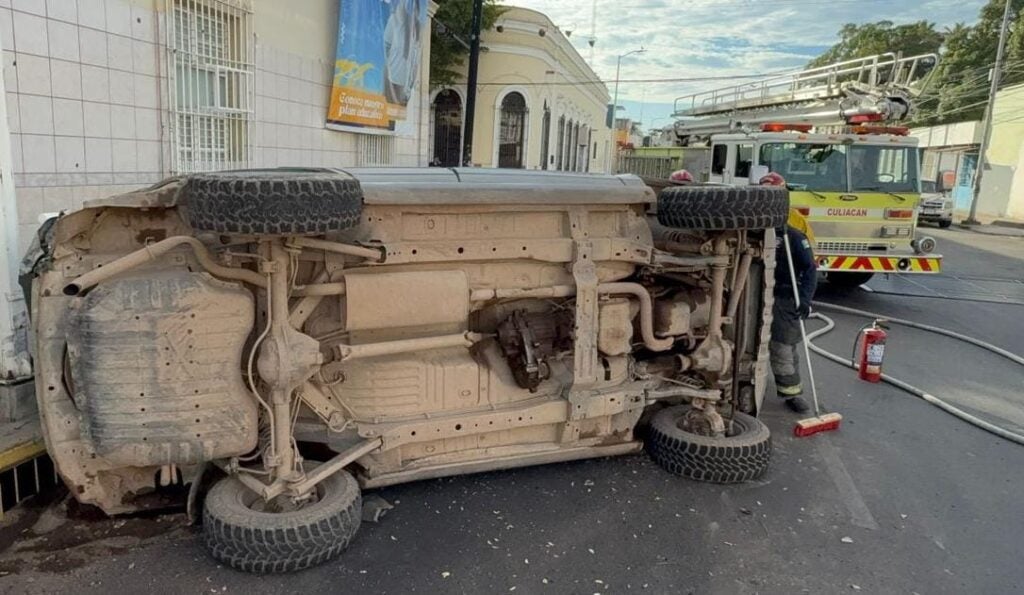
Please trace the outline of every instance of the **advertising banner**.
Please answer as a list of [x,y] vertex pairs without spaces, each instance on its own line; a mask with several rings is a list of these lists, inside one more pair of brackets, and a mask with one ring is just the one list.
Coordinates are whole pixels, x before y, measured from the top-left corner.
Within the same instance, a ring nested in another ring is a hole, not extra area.
[[365,133],[394,133],[396,123],[405,120],[407,107],[420,81],[421,38],[425,30],[428,0],[340,0],[338,36],[333,84],[326,124],[328,128]]

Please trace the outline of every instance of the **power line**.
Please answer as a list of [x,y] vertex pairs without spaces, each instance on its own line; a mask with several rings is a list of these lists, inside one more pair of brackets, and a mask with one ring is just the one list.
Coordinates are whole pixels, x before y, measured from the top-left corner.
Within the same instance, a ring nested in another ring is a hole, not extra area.
[[[699,77],[667,78],[625,79],[619,79],[618,83],[643,83],[647,84],[660,83],[681,83],[722,81],[748,79],[768,78],[798,72],[793,70],[777,71],[778,72],[745,74]],[[598,79],[579,81],[552,81],[508,82],[497,82],[477,83],[481,86],[493,86],[514,84],[520,86],[580,86],[602,84],[615,81],[613,80],[606,81]]]

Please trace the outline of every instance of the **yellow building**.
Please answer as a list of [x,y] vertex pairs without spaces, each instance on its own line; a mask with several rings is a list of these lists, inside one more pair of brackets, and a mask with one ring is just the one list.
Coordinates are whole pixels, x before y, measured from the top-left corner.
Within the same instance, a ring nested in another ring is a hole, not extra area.
[[986,168],[979,197],[978,212],[982,216],[1024,220],[1024,84],[1004,88],[997,95],[994,108],[992,136],[986,154]]
[[[607,89],[565,36],[544,13],[510,6],[491,29],[483,34],[472,151],[472,166],[591,172],[605,171],[606,156],[611,149],[611,131],[605,122],[610,97]],[[431,163],[443,166],[459,165],[462,154],[466,88],[464,81],[454,86],[431,90]]]

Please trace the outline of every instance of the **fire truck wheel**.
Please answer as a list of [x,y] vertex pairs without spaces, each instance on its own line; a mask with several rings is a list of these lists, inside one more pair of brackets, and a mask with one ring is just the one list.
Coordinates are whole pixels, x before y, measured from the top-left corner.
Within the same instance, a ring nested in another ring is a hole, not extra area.
[[764,475],[769,465],[772,449],[770,432],[766,425],[758,419],[737,411],[733,419],[732,431],[724,437],[709,437],[688,432],[680,428],[680,423],[689,409],[689,404],[665,408],[656,414],[652,420],[646,445],[653,460],[671,473],[696,480],[717,483],[738,483],[756,479]]
[[866,272],[831,272],[826,274],[826,279],[831,286],[841,289],[855,289],[868,282],[874,275],[874,273]]
[[684,229],[719,230],[761,229],[780,227],[786,223],[789,213],[789,194],[787,189],[781,187],[759,186],[731,187],[695,186],[674,186],[663,189],[658,198],[658,222],[668,227]]
[[357,180],[341,172],[311,169],[282,169],[273,170],[233,171],[198,174],[189,177],[183,188],[190,223],[195,230],[227,234],[262,235],[315,235],[352,228],[359,223],[363,204],[362,190]]

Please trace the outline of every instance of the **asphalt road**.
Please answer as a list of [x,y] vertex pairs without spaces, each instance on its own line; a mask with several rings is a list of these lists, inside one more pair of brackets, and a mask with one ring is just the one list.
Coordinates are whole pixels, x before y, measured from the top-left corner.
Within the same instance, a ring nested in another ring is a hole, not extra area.
[[[422,482],[377,491],[396,507],[377,524],[365,524],[350,549],[339,559],[312,570],[287,576],[257,577],[225,569],[206,556],[197,531],[181,527],[181,516],[91,520],[77,515],[69,521],[60,506],[22,511],[1,529],[0,588],[3,592],[283,593],[288,592],[399,593],[790,593],[798,592],[955,593],[1007,593],[1024,591],[1024,569],[1020,555],[1024,523],[1020,494],[1024,493],[1024,449],[974,428],[925,403],[885,385],[868,385],[834,364],[818,359],[815,366],[826,406],[845,415],[841,431],[805,439],[790,437],[793,417],[772,400],[763,416],[774,432],[774,463],[761,483],[733,486],[701,484],[670,476],[644,456],[589,461]],[[1007,362],[969,346],[908,329],[894,328],[888,345],[887,371],[1003,424],[1024,428],[1024,374]],[[1024,354],[1024,306],[862,292],[842,296],[823,288],[818,298],[946,327],[974,335]],[[1024,269],[1024,239],[935,230],[949,275],[1019,280]],[[838,329],[818,343],[846,355],[862,319],[837,315]],[[868,286],[885,286],[884,278]]]

